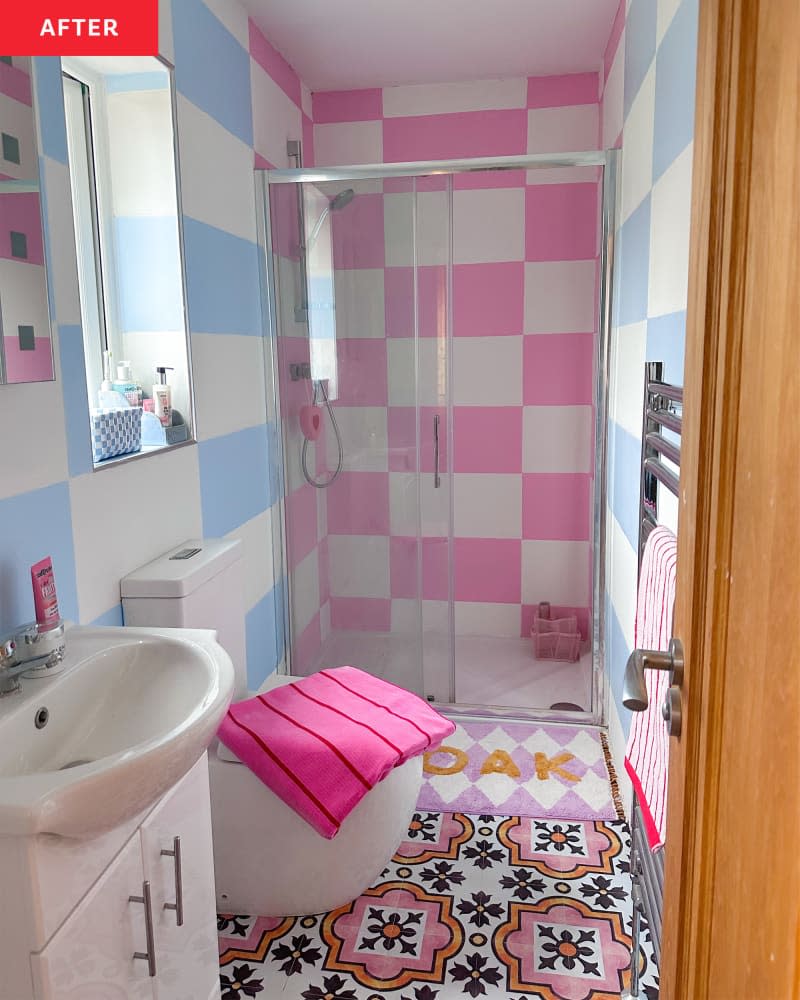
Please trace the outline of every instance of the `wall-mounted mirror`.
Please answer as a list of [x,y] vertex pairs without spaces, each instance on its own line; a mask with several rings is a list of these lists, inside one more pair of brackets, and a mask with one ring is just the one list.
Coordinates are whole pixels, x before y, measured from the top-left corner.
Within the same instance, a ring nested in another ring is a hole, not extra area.
[[94,467],[193,439],[191,375],[184,288],[181,209],[179,199],[173,68],[156,57],[63,57],[62,76]]
[[0,58],[0,384],[53,380],[54,374],[50,319],[48,303],[36,131],[30,59],[4,56]]

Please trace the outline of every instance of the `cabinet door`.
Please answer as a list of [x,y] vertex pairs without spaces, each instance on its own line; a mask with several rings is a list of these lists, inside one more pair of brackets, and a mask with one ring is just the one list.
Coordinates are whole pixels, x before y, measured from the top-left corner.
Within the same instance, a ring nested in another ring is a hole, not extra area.
[[[219,984],[218,950],[207,760],[204,756],[159,804],[141,827],[142,849],[145,877],[151,881],[158,972],[155,982],[156,1000],[195,1000],[208,997]],[[178,909],[179,881],[183,923],[178,925]],[[175,851],[175,838],[179,838],[179,855],[161,853]]]
[[129,900],[129,896],[141,896],[143,878],[140,840],[135,836],[128,843],[41,952],[30,956],[37,1000],[154,1000],[154,979],[149,976],[147,961],[133,958],[134,953],[147,951],[144,904]]

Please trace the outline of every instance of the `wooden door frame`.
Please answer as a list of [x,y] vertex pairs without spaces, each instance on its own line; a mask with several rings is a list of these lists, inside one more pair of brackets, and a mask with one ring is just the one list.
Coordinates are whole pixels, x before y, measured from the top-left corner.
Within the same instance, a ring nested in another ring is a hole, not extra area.
[[[757,820],[743,808],[742,831],[730,830],[722,817],[720,789],[729,778],[723,751],[741,701],[741,686],[725,693],[731,650],[736,648],[729,613],[731,577],[736,555],[735,503],[742,469],[737,467],[748,400],[743,391],[743,343],[757,334],[747,327],[748,296],[766,288],[763,256],[753,266],[751,203],[776,183],[763,172],[771,168],[754,136],[759,121],[772,144],[774,171],[786,168],[799,151],[787,148],[784,164],[777,154],[781,123],[791,122],[785,111],[765,112],[765,93],[782,93],[791,77],[779,69],[770,80],[769,56],[780,43],[780,29],[797,29],[798,17],[789,7],[798,0],[700,0],[690,271],[685,372],[684,423],[678,545],[678,576],[674,633],[684,641],[687,665],[682,738],[672,742],[661,973],[661,1000],[700,1000],[731,995],[718,992],[720,955],[714,932],[715,906],[731,905],[732,892],[719,892],[724,880],[734,875],[721,869],[720,841],[728,835],[746,851],[759,850],[746,840],[744,826]],[[776,950],[787,950],[791,970],[771,973],[763,967],[766,991],[755,994],[744,988],[762,954],[740,954],[742,995],[785,1000],[800,996],[796,979],[799,926],[789,904],[777,899],[771,905],[785,906],[787,936],[776,942]],[[762,920],[765,900],[743,899],[741,921]],[[775,638],[775,652],[789,655],[789,669],[797,660],[790,651],[791,633],[782,642]],[[796,34],[791,35],[788,52],[798,51]],[[789,267],[789,260],[777,257],[774,268]],[[786,539],[796,553],[796,531]],[[796,592],[796,583],[789,582],[789,601]],[[787,510],[788,519],[798,518],[798,510]]]

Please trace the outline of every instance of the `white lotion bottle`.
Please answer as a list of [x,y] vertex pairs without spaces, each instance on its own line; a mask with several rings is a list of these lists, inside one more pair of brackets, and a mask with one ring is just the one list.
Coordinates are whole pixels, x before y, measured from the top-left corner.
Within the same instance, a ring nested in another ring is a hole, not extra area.
[[168,366],[158,366],[156,370],[159,381],[152,386],[152,396],[154,403],[154,412],[164,427],[170,426],[172,421],[171,387],[167,383],[166,371],[175,370]]

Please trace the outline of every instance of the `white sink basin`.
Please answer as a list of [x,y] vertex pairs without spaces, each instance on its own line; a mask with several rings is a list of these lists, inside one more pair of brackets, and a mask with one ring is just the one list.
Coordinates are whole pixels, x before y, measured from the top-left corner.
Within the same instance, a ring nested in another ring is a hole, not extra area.
[[[0,835],[54,834],[72,837],[89,836],[106,831],[144,811],[187,772],[211,742],[233,695],[234,675],[230,659],[210,631],[137,628],[89,628],[74,626],[67,631],[64,671],[49,679],[22,678],[22,692],[0,699]],[[43,709],[47,710],[47,724],[37,728]]]

